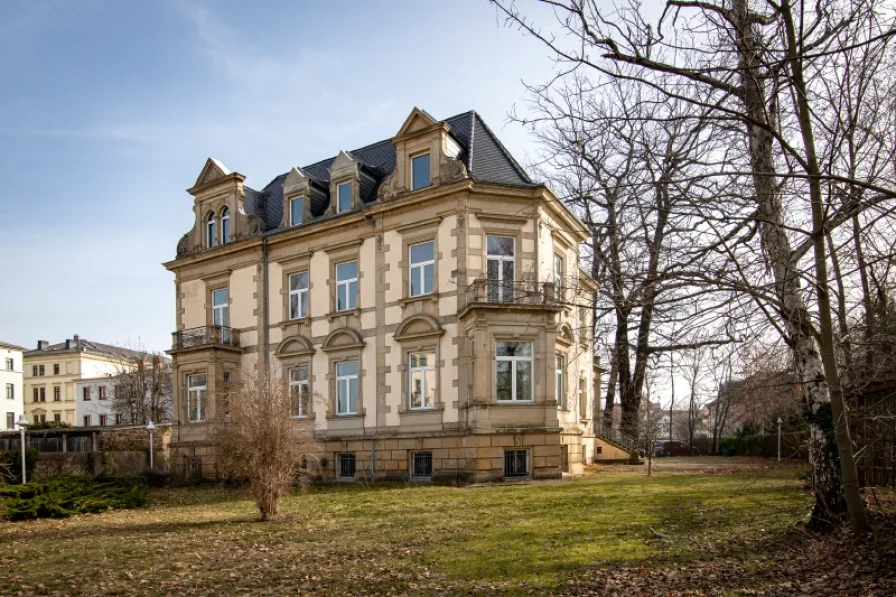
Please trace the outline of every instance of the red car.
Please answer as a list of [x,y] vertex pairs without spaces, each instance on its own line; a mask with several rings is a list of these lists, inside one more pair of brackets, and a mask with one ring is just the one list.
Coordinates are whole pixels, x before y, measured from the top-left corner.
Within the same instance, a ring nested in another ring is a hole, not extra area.
[[664,441],[660,450],[658,450],[658,455],[663,456],[686,456],[691,454],[691,451],[687,443],[680,441],[671,440],[673,441]]

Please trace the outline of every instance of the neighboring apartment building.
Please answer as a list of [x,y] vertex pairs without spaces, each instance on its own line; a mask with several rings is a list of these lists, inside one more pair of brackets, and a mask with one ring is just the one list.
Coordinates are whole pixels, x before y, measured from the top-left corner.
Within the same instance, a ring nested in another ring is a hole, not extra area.
[[62,343],[51,345],[46,341],[38,341],[37,349],[24,352],[24,388],[26,415],[31,423],[51,421],[63,422],[73,426],[82,425],[77,415],[75,383],[81,379],[115,375],[131,365],[135,359],[143,356],[139,352],[82,339],[76,335]]
[[[82,379],[75,382],[76,410],[77,426],[144,425],[149,421],[141,420],[131,420],[134,410],[120,409],[126,412],[116,412],[115,403],[115,393],[121,389],[121,375]],[[160,423],[170,421],[170,410],[166,415],[158,416],[154,423]],[[170,399],[170,393],[165,395]],[[137,414],[133,418],[140,418]],[[148,397],[146,403],[150,403]]]
[[2,407],[0,407],[0,429],[14,429],[19,416],[24,413],[23,398],[23,356],[24,348],[0,341],[0,389],[3,393],[2,398]]
[[227,391],[260,362],[268,361],[286,377],[297,395],[295,417],[311,418],[325,451],[318,472],[329,481],[361,478],[491,480],[512,477],[557,478],[562,471],[579,472],[593,453],[594,365],[590,307],[597,287],[579,268],[579,244],[587,239],[587,229],[547,187],[532,181],[474,111],[440,121],[415,108],[394,137],[281,175],[257,192],[244,184],[244,176],[209,158],[192,189],[195,226],[178,244],[176,259],[164,265],[176,275],[176,323],[172,350],[175,391],[173,447],[175,466],[214,475],[214,455],[207,424],[222,415]]

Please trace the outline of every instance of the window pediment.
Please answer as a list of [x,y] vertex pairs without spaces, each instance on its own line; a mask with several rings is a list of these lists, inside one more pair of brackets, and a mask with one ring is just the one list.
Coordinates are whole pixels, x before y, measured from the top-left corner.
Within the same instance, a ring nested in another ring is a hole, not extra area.
[[574,338],[572,330],[568,324],[563,324],[560,329],[556,339],[560,344],[567,346],[571,346],[574,342]]
[[431,316],[423,314],[415,314],[403,320],[394,333],[394,339],[400,341],[410,340],[443,335],[445,331],[437,320]]
[[305,336],[293,336],[285,338],[277,347],[276,352],[277,357],[286,357],[307,356],[311,355],[315,352],[312,343]]
[[365,343],[361,334],[352,328],[345,327],[332,330],[324,341],[321,348],[325,352],[331,352],[340,350],[355,349],[360,349],[364,347]]

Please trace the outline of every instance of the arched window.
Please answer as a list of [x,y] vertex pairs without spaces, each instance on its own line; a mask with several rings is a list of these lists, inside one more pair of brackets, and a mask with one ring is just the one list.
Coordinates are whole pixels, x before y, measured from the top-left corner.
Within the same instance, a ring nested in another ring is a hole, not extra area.
[[221,240],[222,244],[230,243],[230,228],[229,209],[225,207],[222,212],[221,219]]
[[216,242],[216,220],[214,212],[208,214],[207,221],[207,246],[210,248],[215,246]]

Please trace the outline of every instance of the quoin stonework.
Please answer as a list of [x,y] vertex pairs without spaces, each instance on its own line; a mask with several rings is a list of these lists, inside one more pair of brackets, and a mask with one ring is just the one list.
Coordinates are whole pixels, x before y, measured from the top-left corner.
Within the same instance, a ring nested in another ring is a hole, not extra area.
[[258,192],[245,184],[245,176],[209,158],[191,189],[195,226],[179,241],[176,258],[164,264],[176,276],[176,323],[172,346],[175,392],[171,446],[172,466],[190,474],[216,475],[210,425],[223,416],[227,391],[260,364],[269,363],[288,380],[296,396],[294,416],[312,419],[325,453],[316,470],[324,480],[398,479],[470,482],[514,478],[559,478],[563,472],[577,473],[593,458],[597,384],[590,323],[596,286],[579,268],[579,244],[588,238],[585,227],[545,185],[533,182],[474,111],[440,121],[415,108],[392,138],[281,174]]

